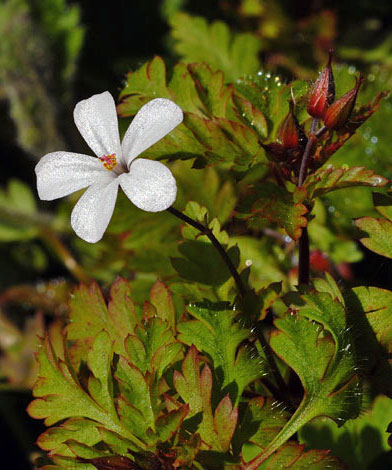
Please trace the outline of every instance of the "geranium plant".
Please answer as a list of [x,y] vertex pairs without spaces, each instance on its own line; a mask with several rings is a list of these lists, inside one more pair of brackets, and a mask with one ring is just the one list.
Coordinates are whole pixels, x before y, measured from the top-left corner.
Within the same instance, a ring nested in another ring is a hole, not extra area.
[[229,0],[214,2],[175,0],[119,2],[98,7],[92,2],[57,0],[5,0],[0,3],[0,101],[2,120],[0,131],[1,174],[0,207],[0,416],[6,427],[2,462],[10,468],[56,470],[146,470],[377,469],[392,468],[390,446],[392,429],[391,318],[392,160],[390,130],[392,111],[391,10],[386,2],[343,2],[298,2],[275,0]]
[[[316,448],[310,436],[322,423],[331,431],[376,405],[381,396],[391,396],[391,292],[375,287],[345,287],[336,282],[338,264],[324,252],[326,240],[333,238],[322,218],[327,193],[362,186],[381,188],[389,184],[386,178],[363,166],[332,166],[329,161],[376,110],[387,93],[381,91],[369,104],[357,105],[363,78],[358,77],[352,90],[336,97],[331,52],[329,61],[313,85],[302,82],[283,83],[280,77],[264,71],[239,77],[232,83],[226,82],[223,73],[203,63],[176,64],[167,81],[164,61],[159,56],[129,75],[116,109],[123,119],[134,117],[120,144],[113,100],[107,92],[78,103],[74,116],[78,128],[98,158],[56,152],[43,157],[36,167],[39,196],[51,200],[90,185],[75,207],[71,223],[78,236],[89,242],[99,242],[107,227],[122,226],[116,243],[129,242],[129,262],[141,260],[145,249],[158,259],[170,256],[171,268],[155,268],[159,278],[147,283],[149,291],[133,280],[118,277],[106,295],[96,282],[82,284],[73,293],[65,326],[47,331],[37,354],[39,370],[28,411],[33,418],[44,419],[48,429],[38,438],[38,446],[48,453],[36,465],[47,470],[78,469],[83,470],[256,469],[344,469],[344,459],[324,447]],[[392,201],[389,195],[375,193],[375,207],[385,219],[359,218],[355,223],[363,232],[358,238],[370,249],[392,258],[389,238]],[[140,244],[136,239],[141,220],[127,199],[120,199],[121,212],[113,213],[119,184],[135,206],[151,213]],[[275,258],[270,267],[259,260],[256,250],[264,250],[263,260]],[[274,241],[269,250],[257,240],[261,236]],[[274,264],[276,271],[271,280],[268,273]],[[165,159],[171,170],[155,159]],[[175,251],[165,253],[164,244]],[[177,184],[181,191],[176,201]]]

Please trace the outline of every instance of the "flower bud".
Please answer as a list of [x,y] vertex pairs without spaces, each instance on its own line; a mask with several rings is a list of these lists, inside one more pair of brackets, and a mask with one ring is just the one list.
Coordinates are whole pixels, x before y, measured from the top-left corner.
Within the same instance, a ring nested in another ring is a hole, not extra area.
[[280,127],[279,135],[282,145],[285,149],[294,149],[304,144],[306,140],[306,136],[297,119],[294,113],[294,104],[292,100],[290,100],[289,105],[289,112]]
[[327,128],[331,130],[336,130],[344,126],[347,122],[354,108],[359,88],[363,80],[363,76],[358,79],[356,77],[356,84],[354,88],[348,92],[342,97],[330,106],[326,112],[324,118],[324,123]]
[[317,80],[314,84],[310,93],[307,109],[308,113],[314,118],[323,118],[328,106],[334,101],[335,95],[335,87],[333,73],[331,64],[333,53],[332,49],[329,53],[329,58],[327,64],[320,74]]

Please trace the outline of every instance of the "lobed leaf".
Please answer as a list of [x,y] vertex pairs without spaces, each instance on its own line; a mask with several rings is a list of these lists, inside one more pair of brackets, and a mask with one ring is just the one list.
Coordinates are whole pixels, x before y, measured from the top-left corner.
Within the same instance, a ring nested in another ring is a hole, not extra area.
[[367,236],[360,238],[360,242],[367,248],[372,251],[385,257],[392,258],[392,222],[386,219],[382,218],[363,217],[355,220],[355,224],[361,231],[363,236],[363,232]]
[[172,28],[171,35],[175,39],[174,50],[187,62],[201,62],[206,61],[215,69],[223,70],[228,80],[232,81],[246,74],[255,73],[259,66],[258,54],[260,50],[260,43],[254,35],[247,33],[231,33],[227,25],[221,21],[216,21],[209,25],[204,18],[198,17],[192,17],[186,13],[180,12],[170,18],[170,23]]
[[182,374],[178,371],[174,371],[173,381],[175,388],[180,396],[189,407],[190,417],[195,417],[200,416],[199,423],[196,429],[203,442],[210,450],[214,450],[222,452],[228,452],[230,445],[232,436],[236,427],[238,416],[238,408],[233,408],[232,402],[228,395],[221,399],[213,414],[211,398],[213,384],[212,373],[207,363],[200,374],[200,359],[196,348],[192,345],[184,359],[182,366]]
[[319,197],[332,191],[344,188],[356,186],[376,186],[380,187],[386,185],[388,181],[387,179],[374,173],[374,171],[366,169],[365,167],[341,168],[336,169],[330,165],[328,168],[322,168],[317,170],[306,178],[304,185],[308,193],[308,197],[311,199]]
[[270,343],[272,348],[280,358],[296,372],[304,388],[304,395],[300,404],[291,418],[279,433],[258,456],[253,459],[249,470],[255,469],[286,442],[301,426],[318,416],[328,416],[339,424],[343,424],[347,419],[354,418],[358,415],[361,405],[361,385],[356,372],[357,368],[356,359],[354,353],[354,343],[347,322],[346,313],[344,308],[337,298],[333,299],[329,294],[315,292],[308,295],[301,296],[298,307],[298,314],[289,314],[274,321],[278,329],[272,333]]
[[250,336],[250,332],[235,321],[236,311],[229,308],[223,304],[206,303],[188,307],[189,311],[195,320],[180,323],[178,327],[179,339],[189,345],[194,344],[198,350],[209,355],[213,362],[216,375],[221,387],[229,392],[233,402],[237,404],[244,389],[247,385],[263,375],[266,371],[263,361],[246,345],[239,346]]
[[272,183],[268,182],[264,182],[253,186],[248,199],[244,201],[244,206],[240,208],[241,216],[247,219],[248,225],[257,227],[264,219],[277,224],[286,231],[289,236],[294,239],[298,239],[302,232],[302,227],[307,226],[307,220],[305,216],[307,210],[304,204],[295,200],[294,195],[283,188],[279,187]]

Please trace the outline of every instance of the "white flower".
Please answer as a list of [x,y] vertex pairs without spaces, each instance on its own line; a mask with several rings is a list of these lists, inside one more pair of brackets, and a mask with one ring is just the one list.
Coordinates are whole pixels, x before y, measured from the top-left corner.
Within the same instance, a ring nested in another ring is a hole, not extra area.
[[120,143],[116,110],[114,100],[108,91],[77,103],[74,112],[74,121],[80,133],[98,158],[85,155],[61,151],[45,155],[36,166],[38,196],[44,200],[52,200],[62,197],[89,186],[72,211],[71,224],[78,236],[90,243],[95,243],[101,239],[108,225],[114,210],[119,184],[131,201],[142,210],[153,212],[162,211],[170,207],[175,200],[177,191],[175,179],[169,169],[159,162],[136,157],[170,132],[183,120],[182,109],[169,99],[157,98],[147,103],[137,113],[125,134],[123,141]]

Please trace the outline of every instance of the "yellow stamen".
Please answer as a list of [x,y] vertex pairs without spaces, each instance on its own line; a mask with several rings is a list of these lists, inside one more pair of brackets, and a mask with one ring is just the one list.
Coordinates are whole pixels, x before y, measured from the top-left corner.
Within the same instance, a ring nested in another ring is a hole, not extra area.
[[115,154],[108,154],[98,158],[103,162],[103,165],[107,170],[112,171],[114,167],[118,166],[117,165],[117,162]]

